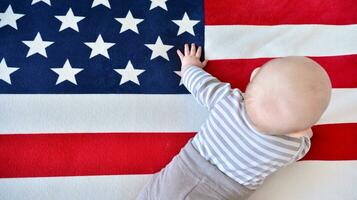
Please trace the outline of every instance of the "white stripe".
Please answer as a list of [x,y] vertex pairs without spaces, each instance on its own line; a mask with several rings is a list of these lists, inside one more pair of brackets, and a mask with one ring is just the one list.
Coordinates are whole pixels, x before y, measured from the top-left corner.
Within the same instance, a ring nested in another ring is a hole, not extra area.
[[[268,199],[281,200],[302,200],[314,200],[318,199],[331,200],[357,200],[357,191],[355,188],[357,184],[357,161],[303,161],[282,169],[267,179],[262,188],[255,192],[249,200],[264,200]],[[121,176],[97,176],[75,177],[32,178],[20,178],[0,179],[0,200],[26,200],[30,199],[43,200],[61,200],[65,199],[88,200],[95,200],[99,199],[108,200],[134,200],[138,193],[152,175],[123,175]]]
[[356,123],[357,121],[357,88],[349,89],[345,88],[347,89],[333,89],[332,91],[331,102],[328,107],[327,109],[319,121],[318,124],[323,124],[346,123]]
[[199,129],[201,123],[203,123],[208,113],[206,109],[198,105],[191,95],[108,95],[104,94],[88,95],[0,95],[0,133],[26,133],[35,132],[39,133],[54,132],[131,132],[162,132],[166,131],[181,132],[187,132]]
[[223,25],[205,26],[205,57],[210,60],[221,59],[256,58],[267,57],[278,57],[295,55],[306,56],[333,56],[340,55],[357,54],[357,24],[351,25],[288,25],[266,26],[240,25]]
[[297,200],[301,199],[308,200],[315,200],[319,199],[330,200],[357,200],[357,194],[356,188],[357,180],[357,161],[304,161],[302,162],[298,162],[286,168],[282,169],[267,179],[262,188],[261,188],[248,199],[251,200],[263,200],[267,199],[280,200]]
[[136,196],[141,188],[149,179],[152,175],[130,175],[116,176],[88,176],[64,177],[18,178],[0,179],[0,199],[3,200],[77,200],[133,200]]
[[[197,103],[190,94],[184,95],[112,95],[105,94],[85,95],[24,95],[2,94],[0,98],[0,133],[29,133],[33,132],[40,133],[63,132],[63,133],[84,132],[186,132],[197,131],[208,115],[208,111]],[[352,89],[333,89],[331,103],[318,124],[347,123],[357,123],[357,88]]]

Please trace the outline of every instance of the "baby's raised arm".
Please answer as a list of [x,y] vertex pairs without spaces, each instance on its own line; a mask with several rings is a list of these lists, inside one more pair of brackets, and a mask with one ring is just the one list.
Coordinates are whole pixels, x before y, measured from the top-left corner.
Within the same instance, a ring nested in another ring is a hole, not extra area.
[[224,83],[220,81],[216,78],[202,69],[206,66],[207,60],[203,62],[200,61],[201,53],[202,50],[200,46],[196,51],[195,43],[191,45],[191,50],[189,50],[189,45],[185,44],[184,54],[182,54],[180,50],[177,50],[177,53],[180,58],[182,64],[181,71],[183,82],[186,87],[200,104],[208,108],[209,110],[213,108],[216,103],[221,99],[229,94],[232,90],[230,83]]

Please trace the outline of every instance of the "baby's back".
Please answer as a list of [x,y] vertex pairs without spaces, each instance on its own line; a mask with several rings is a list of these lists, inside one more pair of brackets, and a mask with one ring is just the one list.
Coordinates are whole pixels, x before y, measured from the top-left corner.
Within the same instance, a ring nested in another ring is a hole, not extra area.
[[284,136],[273,136],[260,133],[252,127],[244,107],[244,98],[239,89],[232,89],[229,94],[216,103],[210,111],[209,117],[201,127],[199,131],[192,141],[193,145],[203,157],[218,168],[229,177],[251,189],[255,189],[263,182],[266,177],[281,168],[299,159],[305,155],[310,147],[310,139],[306,136],[299,138]]

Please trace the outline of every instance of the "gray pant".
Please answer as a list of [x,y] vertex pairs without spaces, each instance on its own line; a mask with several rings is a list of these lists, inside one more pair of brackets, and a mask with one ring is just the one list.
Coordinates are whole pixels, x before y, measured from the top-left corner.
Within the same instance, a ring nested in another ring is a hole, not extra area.
[[192,145],[190,140],[173,159],[168,165],[159,172],[154,174],[150,181],[146,184],[138,196],[136,200],[242,200],[248,198],[253,191],[243,186],[224,174],[217,168],[204,159]]

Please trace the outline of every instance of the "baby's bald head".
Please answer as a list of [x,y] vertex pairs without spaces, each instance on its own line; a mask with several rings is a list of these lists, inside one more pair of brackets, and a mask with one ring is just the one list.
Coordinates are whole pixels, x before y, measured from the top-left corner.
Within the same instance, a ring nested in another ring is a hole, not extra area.
[[271,60],[263,65],[248,85],[245,94],[245,107],[248,115],[254,126],[260,131],[267,134],[286,134],[303,130],[309,128],[317,122],[329,104],[331,93],[331,83],[327,73],[317,62],[305,57],[286,57]]

